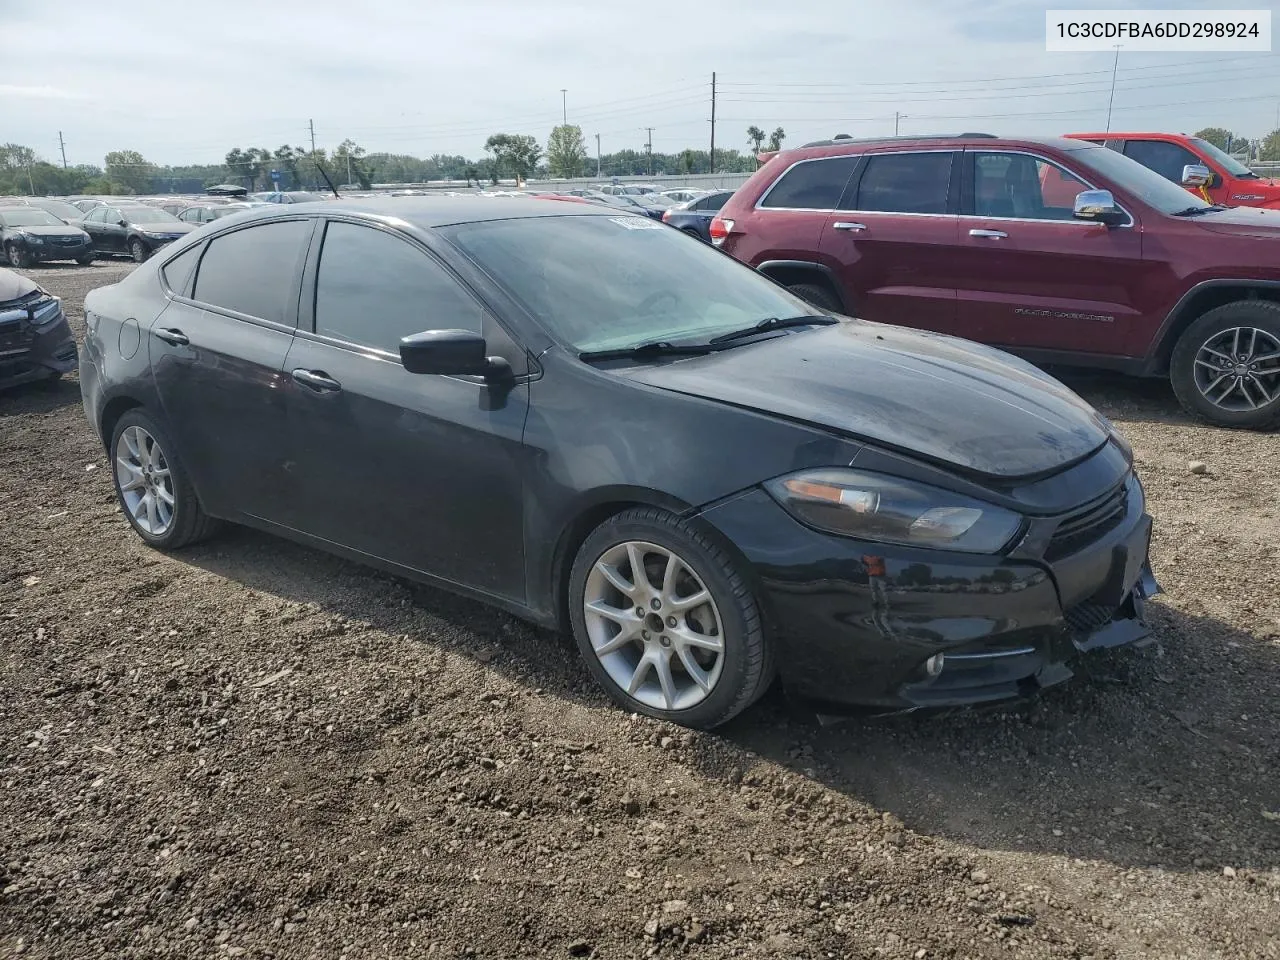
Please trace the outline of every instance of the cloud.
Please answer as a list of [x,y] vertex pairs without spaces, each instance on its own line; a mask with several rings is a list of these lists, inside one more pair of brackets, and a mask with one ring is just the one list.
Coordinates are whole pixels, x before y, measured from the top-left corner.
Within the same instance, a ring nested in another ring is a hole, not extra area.
[[82,95],[66,90],[49,86],[27,86],[0,84],[0,98],[10,97],[19,98],[48,99],[64,99],[68,100],[85,99]]

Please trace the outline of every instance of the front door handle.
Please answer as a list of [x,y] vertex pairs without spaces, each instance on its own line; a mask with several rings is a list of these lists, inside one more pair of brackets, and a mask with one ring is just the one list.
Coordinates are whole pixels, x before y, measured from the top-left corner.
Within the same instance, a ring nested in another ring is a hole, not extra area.
[[291,373],[293,380],[318,392],[333,392],[342,390],[341,383],[333,379],[323,372],[304,369],[294,369]]
[[1006,238],[1007,234],[1001,231],[986,229],[972,229],[968,232],[971,237],[975,237],[997,239]]
[[834,230],[851,231],[856,232],[863,231],[867,229],[866,225],[861,223],[837,221],[832,225]]
[[176,346],[184,346],[189,344],[189,339],[182,331],[172,328],[161,328],[154,331],[157,337],[170,344]]

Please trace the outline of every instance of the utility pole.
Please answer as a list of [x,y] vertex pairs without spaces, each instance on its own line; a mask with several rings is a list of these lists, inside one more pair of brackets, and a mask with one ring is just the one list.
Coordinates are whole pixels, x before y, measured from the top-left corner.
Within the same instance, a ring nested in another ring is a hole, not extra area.
[[894,133],[895,137],[899,135],[899,122],[902,116],[898,111],[895,111],[895,124]]
[[562,124],[567,126],[567,89],[561,87],[562,99]]
[[1116,43],[1115,48],[1116,51],[1113,63],[1113,71],[1105,132],[1109,132],[1111,123],[1112,107],[1114,99],[1118,61],[1121,45]]
[[711,82],[711,111],[710,158],[710,173],[715,174],[715,144],[716,114],[716,74],[713,70]]
[[28,177],[31,197],[36,195],[30,161],[27,166]]
[[311,149],[312,154],[314,155],[316,151],[315,136],[314,124],[313,120],[309,120],[309,125]]
[[601,178],[601,137],[599,133],[595,133],[595,137],[597,144],[597,179]]
[[59,130],[58,136],[63,168],[67,169],[67,162],[65,152],[65,143],[62,132]]
[[352,181],[351,155],[348,151],[347,158],[347,174],[348,172],[347,181],[348,186]]
[[647,133],[648,134],[646,146],[648,158],[648,166],[649,176],[653,176],[652,142],[652,137],[653,127],[646,127]]

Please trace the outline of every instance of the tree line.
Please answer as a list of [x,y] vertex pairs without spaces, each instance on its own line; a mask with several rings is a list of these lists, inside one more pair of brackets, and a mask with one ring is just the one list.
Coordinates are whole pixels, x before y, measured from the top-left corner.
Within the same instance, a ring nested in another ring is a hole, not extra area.
[[[443,180],[495,185],[500,179],[544,177],[620,177],[625,176],[701,174],[713,172],[709,150],[689,148],[673,153],[629,148],[593,157],[579,125],[564,124],[554,127],[543,146],[533,135],[497,132],[486,140],[482,158],[436,153],[427,157],[368,151],[349,138],[331,150],[282,145],[274,149],[236,146],[228,150],[220,164],[163,165],[150,162],[135,150],[111,151],[101,165],[83,164],[66,167],[50,162],[28,146],[10,143],[0,145],[0,195],[36,195],[198,193],[215,184],[229,182],[255,191],[270,189],[326,189],[325,173],[333,183],[369,188],[373,183],[424,183]],[[780,126],[769,134],[755,124],[746,129],[746,152],[733,147],[716,147],[714,172],[743,173],[755,170],[759,151],[782,149],[787,134]],[[1233,154],[1246,150],[1258,160],[1280,161],[1280,128],[1253,142],[1222,127],[1209,127],[1194,134]]]

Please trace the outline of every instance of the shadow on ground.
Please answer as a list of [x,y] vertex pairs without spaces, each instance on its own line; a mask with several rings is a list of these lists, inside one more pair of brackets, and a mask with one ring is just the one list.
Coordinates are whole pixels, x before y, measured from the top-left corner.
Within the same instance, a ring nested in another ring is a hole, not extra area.
[[[1031,703],[992,709],[852,720],[826,729],[788,705],[777,690],[746,714],[708,737],[699,770],[710,779],[731,778],[756,759],[776,763],[877,809],[892,812],[918,833],[945,837],[985,849],[1052,853],[1131,866],[1188,870],[1229,865],[1268,869],[1280,854],[1280,824],[1266,815],[1280,812],[1280,721],[1273,694],[1280,686],[1280,647],[1213,619],[1192,617],[1158,602],[1151,606],[1156,643],[1143,649],[1112,652],[1081,662],[1075,678]],[[180,555],[195,565],[258,590],[420,641],[484,653],[490,668],[518,677],[520,683],[595,709],[613,709],[592,684],[569,642],[478,603],[374,573],[354,564],[256,532],[233,528],[216,541]],[[432,630],[405,629],[405,597],[409,615],[428,618]]]

